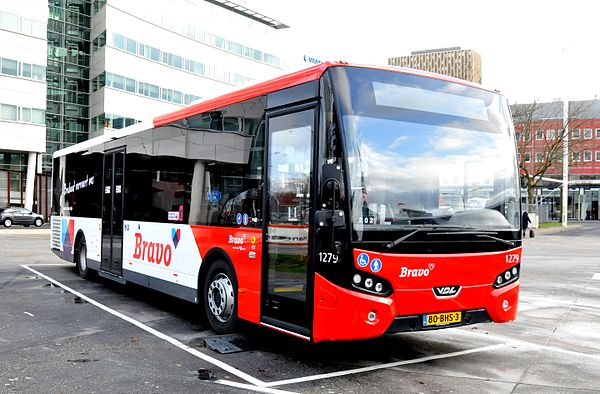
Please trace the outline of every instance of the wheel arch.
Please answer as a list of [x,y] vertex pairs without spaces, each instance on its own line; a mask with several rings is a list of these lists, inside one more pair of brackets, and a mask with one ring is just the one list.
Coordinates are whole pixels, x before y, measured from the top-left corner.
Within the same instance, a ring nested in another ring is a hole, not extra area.
[[237,275],[234,264],[230,257],[223,249],[218,247],[214,247],[208,251],[202,260],[199,271],[197,283],[197,305],[203,305],[204,295],[203,288],[207,273],[210,267],[215,261],[222,260],[231,267],[237,283]]
[[73,263],[77,263],[77,261],[79,254],[80,241],[83,239],[85,240],[85,236],[84,231],[80,229],[77,233],[73,244],[73,254],[72,252],[73,258]]

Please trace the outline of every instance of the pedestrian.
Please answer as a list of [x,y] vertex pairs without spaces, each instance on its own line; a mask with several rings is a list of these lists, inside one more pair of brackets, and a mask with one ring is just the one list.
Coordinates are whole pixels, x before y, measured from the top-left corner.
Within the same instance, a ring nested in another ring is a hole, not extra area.
[[524,211],[522,215],[522,220],[521,224],[523,237],[526,237],[526,232],[531,222],[531,220],[527,212],[528,211]]

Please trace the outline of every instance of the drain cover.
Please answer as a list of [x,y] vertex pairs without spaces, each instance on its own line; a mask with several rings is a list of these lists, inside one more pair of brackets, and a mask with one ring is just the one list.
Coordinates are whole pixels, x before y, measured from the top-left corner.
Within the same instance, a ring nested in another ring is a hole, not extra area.
[[239,335],[229,335],[223,336],[205,338],[204,341],[207,348],[220,353],[223,354],[233,353],[245,351],[249,349],[249,345],[247,339]]

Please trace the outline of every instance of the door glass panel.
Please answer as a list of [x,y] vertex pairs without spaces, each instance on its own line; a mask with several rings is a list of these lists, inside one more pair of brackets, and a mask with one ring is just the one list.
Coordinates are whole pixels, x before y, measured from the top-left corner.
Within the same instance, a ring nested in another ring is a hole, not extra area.
[[102,247],[101,268],[104,270],[110,270],[111,264],[111,251],[112,229],[112,201],[113,155],[106,155],[104,159],[104,180],[102,222]]
[[111,271],[116,274],[121,274],[122,245],[123,227],[123,183],[124,151],[114,153],[114,189],[113,187],[114,198],[112,230],[112,264]]
[[307,297],[307,276],[309,260],[308,245],[312,151],[312,129],[314,121],[314,111],[312,109],[269,119],[269,162],[268,173],[269,209],[267,221],[268,277],[268,310],[274,311],[277,319],[301,326],[307,326],[308,314],[306,305]]

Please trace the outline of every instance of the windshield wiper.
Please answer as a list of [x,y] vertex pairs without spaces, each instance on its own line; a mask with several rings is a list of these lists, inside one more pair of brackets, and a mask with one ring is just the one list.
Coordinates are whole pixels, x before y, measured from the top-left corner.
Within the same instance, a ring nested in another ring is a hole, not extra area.
[[496,237],[486,234],[478,234],[475,236],[482,238],[487,238],[492,239],[499,242],[506,244],[512,247],[514,247],[517,245],[512,241],[506,240]]
[[[451,230],[453,229],[461,231],[462,230],[473,230],[477,228],[473,227],[465,226],[443,225],[425,225],[422,227],[418,227],[413,231],[385,245],[386,249],[390,249],[404,241],[409,238],[413,235],[421,231],[426,230],[442,229],[447,230]],[[458,232],[450,232],[448,233],[434,233],[437,234],[455,234]],[[475,232],[475,234],[481,234],[481,232]],[[411,227],[412,230],[415,227]]]
[[385,245],[386,249],[390,249],[406,240],[415,234],[424,230],[433,230],[437,229],[450,230],[454,230],[454,231],[426,233],[428,234],[443,235],[474,235],[481,238],[488,238],[515,248],[516,244],[512,241],[506,240],[493,236],[499,233],[492,231],[463,231],[466,230],[476,230],[476,227],[462,226],[457,226],[451,225],[447,226],[441,225],[435,225],[433,226],[425,226],[417,228],[413,231]]

